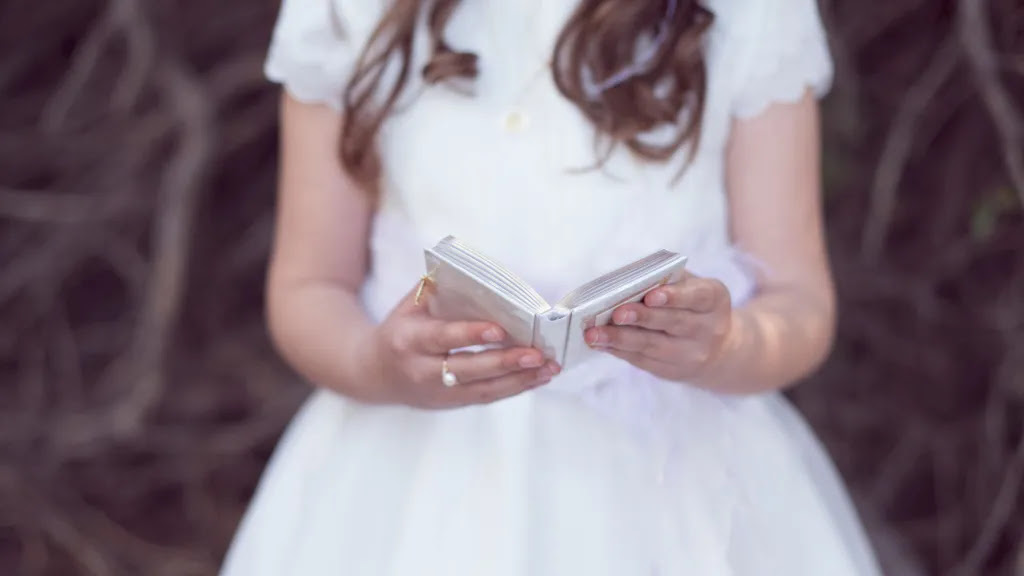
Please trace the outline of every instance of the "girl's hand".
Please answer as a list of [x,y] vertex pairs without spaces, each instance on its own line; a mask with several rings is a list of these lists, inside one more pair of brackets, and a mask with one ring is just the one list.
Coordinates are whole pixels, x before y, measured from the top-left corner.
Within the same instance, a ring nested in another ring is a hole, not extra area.
[[[547,361],[539,350],[528,348],[504,348],[481,352],[449,355],[449,351],[470,346],[500,344],[507,336],[499,326],[488,322],[447,322],[430,317],[423,303],[416,305],[414,290],[401,302],[384,322],[375,328],[365,355],[364,373],[372,376],[390,402],[422,408],[439,409],[489,403],[510,397],[547,383],[561,369],[555,364]],[[446,387],[442,377],[445,360],[449,372],[457,378],[458,384]]]
[[614,311],[610,325],[589,329],[585,335],[587,343],[610,353],[662,378],[679,381],[692,380],[705,374],[716,364],[729,334],[732,315],[730,295],[727,288],[719,281],[687,275],[682,281],[653,290],[647,294],[642,303],[625,304]]

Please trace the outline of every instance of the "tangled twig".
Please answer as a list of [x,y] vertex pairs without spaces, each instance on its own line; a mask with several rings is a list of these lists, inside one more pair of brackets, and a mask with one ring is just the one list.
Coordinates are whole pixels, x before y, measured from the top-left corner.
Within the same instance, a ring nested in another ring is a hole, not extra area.
[[869,260],[876,260],[883,249],[890,229],[898,191],[911,151],[918,121],[925,112],[938,91],[952,76],[959,57],[959,48],[954,42],[948,42],[935,53],[926,69],[908,91],[886,139],[871,190],[869,214],[862,237],[862,251]]
[[979,88],[1002,142],[1001,150],[1009,177],[1018,195],[1020,203],[1024,207],[1024,147],[1021,142],[1024,137],[1024,118],[1016,107],[999,77],[998,58],[992,42],[985,5],[981,0],[960,0],[960,35],[969,61],[978,81]]
[[[58,4],[14,0],[19,19],[0,18],[0,38],[20,48],[0,54],[0,349],[0,541],[10,535],[16,546],[0,546],[0,574],[213,574],[274,443],[307,391],[273,353],[262,322],[262,284],[273,225],[277,96],[262,77],[262,62],[277,3],[183,1],[170,5],[132,0],[95,0]],[[835,97],[826,103],[825,150],[831,254],[839,289],[841,320],[835,352],[823,372],[791,394],[827,444],[857,497],[889,574],[1012,575],[1013,544],[1024,541],[1022,505],[1024,373],[1024,261],[1021,256],[1023,38],[1013,30],[1012,2],[892,0],[883,7],[853,0],[827,0],[825,12],[840,70]]]

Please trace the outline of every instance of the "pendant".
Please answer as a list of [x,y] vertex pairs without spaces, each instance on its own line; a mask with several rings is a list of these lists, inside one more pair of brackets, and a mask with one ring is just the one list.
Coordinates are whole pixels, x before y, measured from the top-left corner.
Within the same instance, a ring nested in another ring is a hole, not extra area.
[[505,113],[502,120],[502,126],[505,132],[512,133],[522,133],[529,127],[529,116],[522,109],[512,109]]

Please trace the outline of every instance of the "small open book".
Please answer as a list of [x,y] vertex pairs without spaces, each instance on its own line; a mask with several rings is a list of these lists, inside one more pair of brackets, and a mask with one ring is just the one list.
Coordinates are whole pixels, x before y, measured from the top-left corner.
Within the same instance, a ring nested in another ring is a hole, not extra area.
[[428,306],[432,316],[448,320],[482,320],[495,322],[504,328],[513,344],[538,348],[565,369],[581,361],[591,350],[584,340],[584,331],[589,328],[607,324],[615,308],[626,303],[640,301],[651,290],[661,285],[682,279],[686,258],[673,252],[662,250],[599,277],[575,289],[554,304],[549,304],[531,286],[500,264],[450,236],[425,251],[426,269],[432,288]]

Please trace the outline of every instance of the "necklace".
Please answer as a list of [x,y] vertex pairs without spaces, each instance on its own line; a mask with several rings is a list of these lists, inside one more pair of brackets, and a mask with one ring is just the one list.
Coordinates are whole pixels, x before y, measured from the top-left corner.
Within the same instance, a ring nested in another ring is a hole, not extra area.
[[519,93],[513,100],[501,117],[501,126],[504,132],[516,134],[521,133],[528,129],[530,121],[530,117],[524,108],[523,104],[526,99],[543,73],[550,69],[550,63],[546,62],[534,72]]

